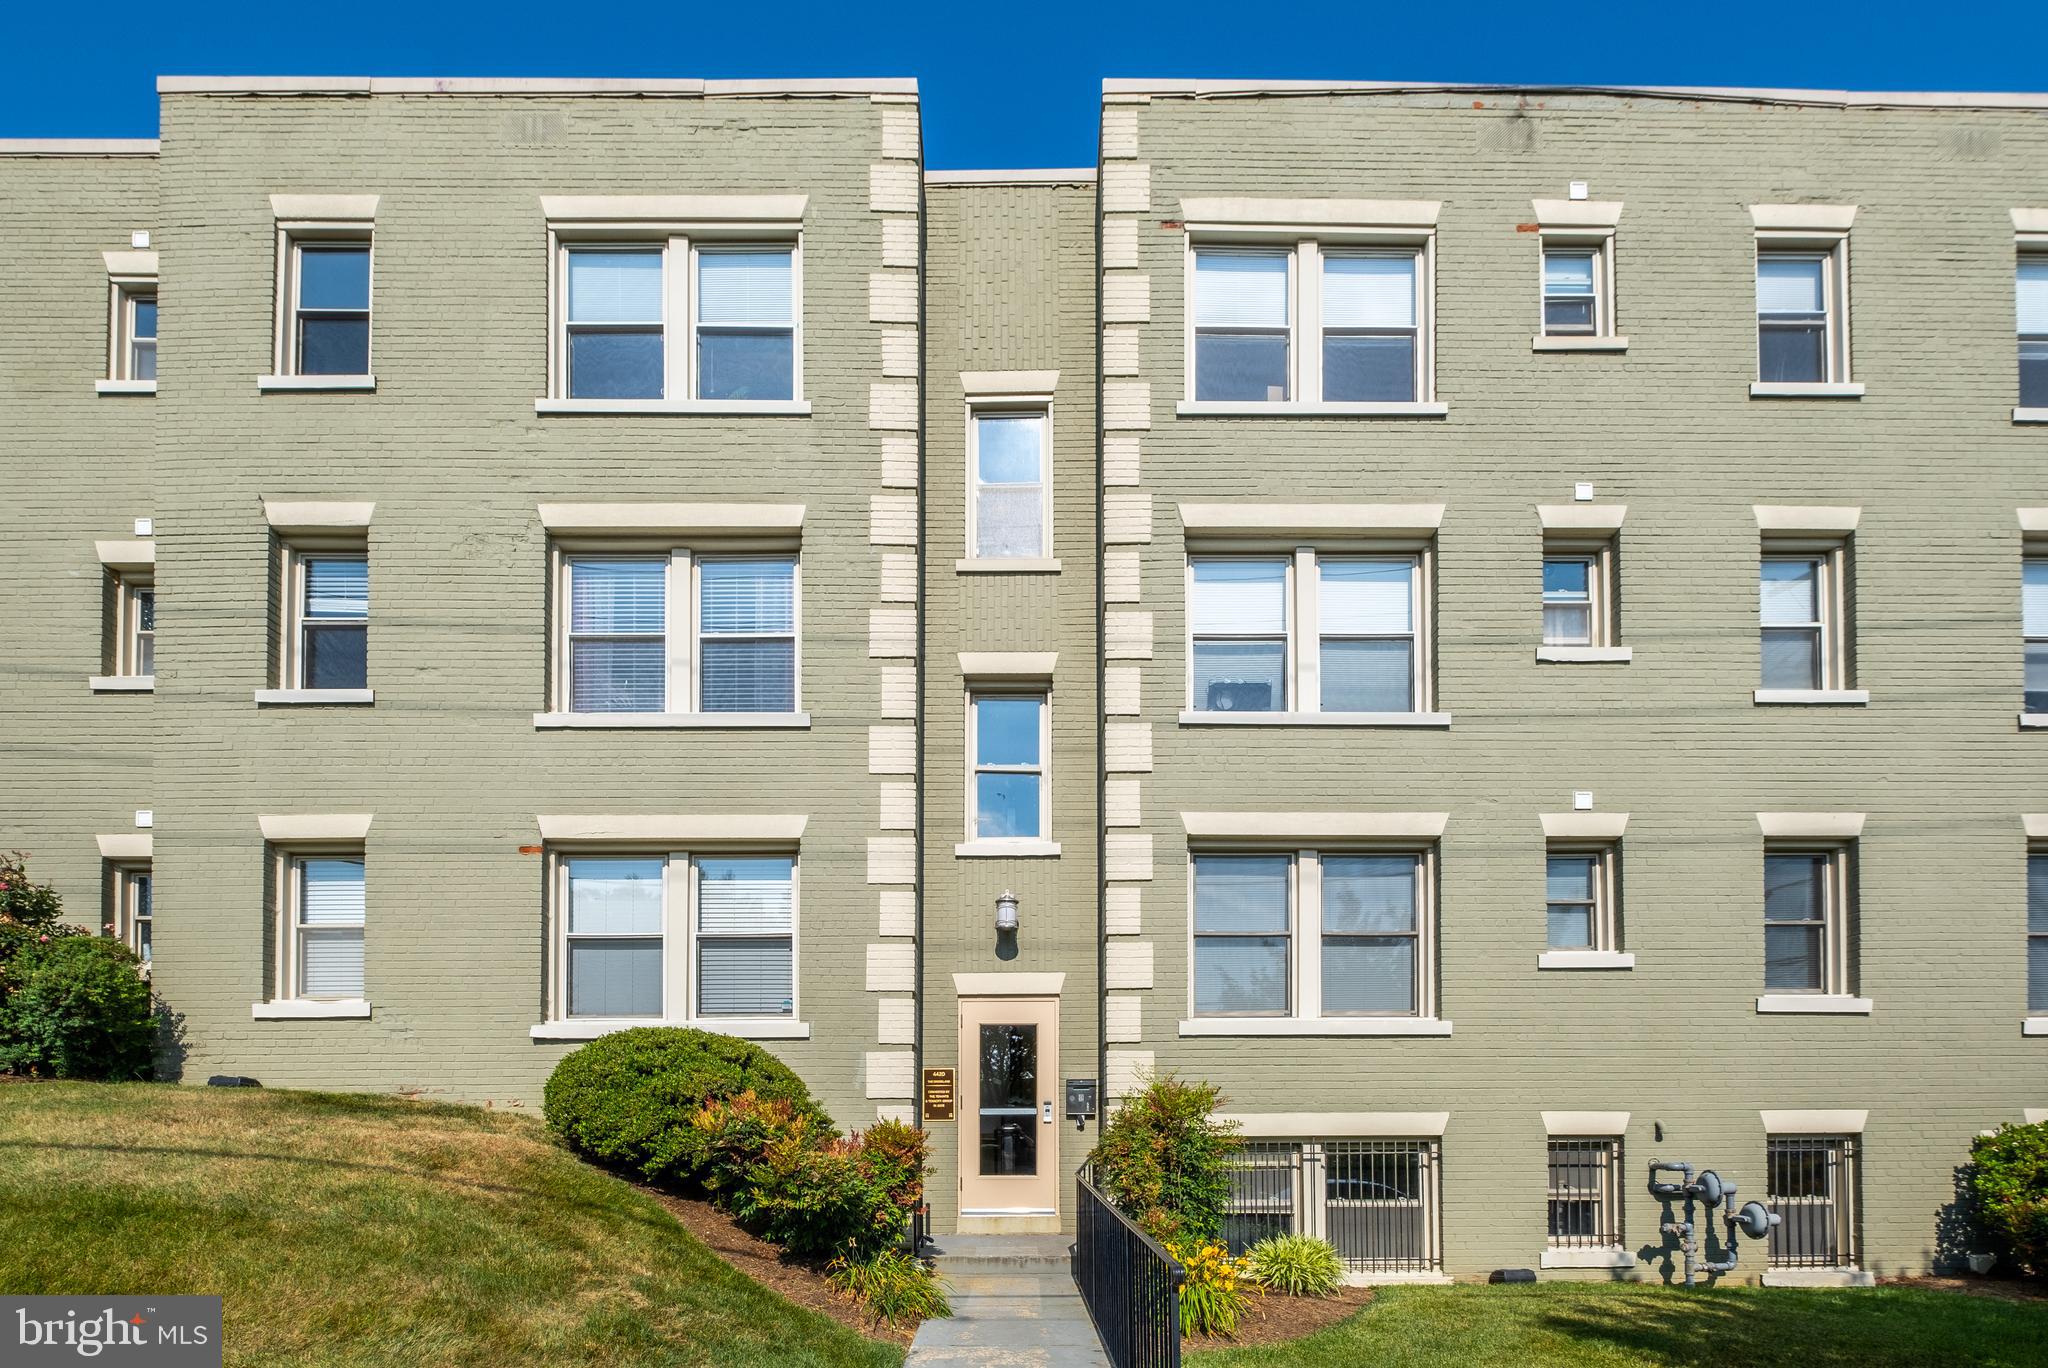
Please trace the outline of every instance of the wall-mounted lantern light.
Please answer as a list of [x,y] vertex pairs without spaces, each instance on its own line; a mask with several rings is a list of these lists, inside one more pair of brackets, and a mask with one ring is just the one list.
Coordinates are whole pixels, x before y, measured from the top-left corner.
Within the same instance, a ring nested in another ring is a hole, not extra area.
[[1013,933],[1017,931],[1019,923],[1018,900],[1014,893],[1007,889],[996,899],[996,927],[999,933]]

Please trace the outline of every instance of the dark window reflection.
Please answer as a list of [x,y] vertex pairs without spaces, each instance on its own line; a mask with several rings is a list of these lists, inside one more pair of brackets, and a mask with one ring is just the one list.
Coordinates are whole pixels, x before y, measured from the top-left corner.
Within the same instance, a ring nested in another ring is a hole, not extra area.
[[980,1126],[980,1173],[985,1176],[1031,1176],[1037,1172],[1036,1137],[1037,1087],[1037,1026],[1029,1024],[984,1025],[979,1028],[980,1074],[979,1122]]

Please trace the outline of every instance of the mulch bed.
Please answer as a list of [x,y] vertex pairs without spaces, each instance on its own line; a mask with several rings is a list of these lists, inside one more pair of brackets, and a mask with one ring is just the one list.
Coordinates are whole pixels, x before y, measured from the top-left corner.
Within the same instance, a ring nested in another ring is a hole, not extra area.
[[728,1264],[793,1303],[823,1314],[852,1330],[876,1341],[902,1346],[910,1343],[917,1327],[880,1324],[868,1320],[853,1303],[841,1297],[826,1279],[823,1266],[786,1259],[777,1247],[739,1228],[729,1216],[705,1201],[686,1199],[646,1186],[641,1189],[661,1204],[694,1236]]
[[1350,1317],[1373,1300],[1373,1288],[1346,1286],[1328,1298],[1294,1297],[1272,1293],[1252,1297],[1235,1338],[1183,1337],[1183,1350],[1208,1349],[1281,1343],[1298,1339]]
[[2048,1283],[1995,1275],[1985,1276],[1934,1276],[1879,1278],[1879,1285],[1961,1293],[2017,1302],[2032,1302],[2048,1299]]

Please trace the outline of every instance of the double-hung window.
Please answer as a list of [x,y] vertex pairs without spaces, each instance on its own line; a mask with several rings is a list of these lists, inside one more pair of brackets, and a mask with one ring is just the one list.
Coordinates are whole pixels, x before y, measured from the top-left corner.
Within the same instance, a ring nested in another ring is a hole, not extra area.
[[1758,381],[1765,386],[1838,384],[1848,379],[1846,310],[1846,241],[1843,237],[1830,248],[1759,245],[1756,260],[1756,300],[1758,339]]
[[286,324],[282,350],[283,374],[302,376],[368,376],[371,372],[371,244],[367,237],[345,239],[287,236],[288,261],[285,276]]
[[785,402],[797,398],[801,382],[798,250],[794,242],[745,243],[668,236],[634,240],[562,242],[556,276],[561,288],[551,387],[557,398],[600,401],[701,401],[736,404]]
[[365,860],[361,854],[286,854],[280,861],[285,884],[280,993],[281,998],[317,1001],[347,1001],[365,998]]
[[1543,561],[1542,603],[1542,641],[1544,645],[1595,646],[1595,596],[1598,585],[1596,557],[1588,555],[1546,555]]
[[1546,854],[1546,946],[1551,950],[1574,951],[1610,951],[1618,949],[1616,854],[1612,846],[1578,849],[1554,847]]
[[551,995],[556,1017],[638,1020],[792,1017],[795,1007],[796,861],[791,855],[696,855],[669,853],[571,855],[558,859],[556,969]]
[[2027,955],[2028,1011],[2030,1015],[2048,1015],[2048,851],[2035,850],[2029,852],[2027,863]]
[[1542,254],[1542,331],[1545,336],[1599,336],[1611,331],[1606,321],[1601,289],[1604,273],[1601,248],[1587,246],[1546,246]]
[[1050,792],[1048,760],[1050,734],[1048,696],[1041,692],[976,692],[969,697],[969,740],[972,768],[968,840],[976,841],[1033,840],[1050,839]]
[[358,552],[320,550],[288,545],[283,550],[285,583],[280,686],[288,690],[361,690],[367,689],[367,638],[369,618],[369,576],[367,555]]
[[1191,861],[1194,1014],[1198,1017],[1261,1016],[1313,1019],[1377,1016],[1431,1016],[1434,1002],[1431,861],[1427,853],[1411,851],[1300,851],[1282,852],[1196,852]]
[[666,713],[785,714],[797,712],[798,570],[795,555],[762,553],[701,554],[676,548],[650,553],[566,553],[561,558],[560,600],[566,603],[557,655],[557,707],[569,713],[662,714]]
[[1302,549],[1289,556],[1194,556],[1190,562],[1190,709],[1196,713],[1314,712],[1376,716],[1423,712],[1427,689],[1427,638],[1423,594],[1425,553],[1339,553]]
[[[108,340],[106,378],[96,383],[96,391],[103,394],[154,394],[157,375],[159,274],[157,253],[152,250],[104,251],[103,255],[108,274]],[[147,242],[147,234],[137,234],[137,240]]]
[[115,866],[113,871],[114,887],[115,932],[141,960],[146,971],[152,960],[153,918],[153,870],[149,865]]
[[116,627],[113,644],[113,672],[116,677],[152,678],[154,674],[155,595],[152,576],[133,571],[120,571],[113,576],[112,583]]
[[2023,654],[2023,711],[2029,714],[2048,713],[2048,556],[2028,556],[2023,561],[2022,610]]
[[1767,1141],[1766,1204],[1781,1220],[1768,1234],[1767,1261],[1770,1268],[1827,1268],[1856,1266],[1858,1259],[1859,1136],[1771,1135]]
[[1254,409],[1263,404],[1293,404],[1363,412],[1414,412],[1413,405],[1432,399],[1430,274],[1434,205],[1406,206],[1421,215],[1406,227],[1343,229],[1312,238],[1287,229],[1190,225],[1187,400],[1196,406],[1215,404]]
[[1048,454],[1049,417],[1045,410],[976,410],[970,416],[970,460],[973,481],[969,533],[969,556],[979,560],[1048,558],[1049,499]]
[[1792,993],[1840,995],[1850,992],[1849,929],[1849,852],[1846,846],[1806,849],[1769,848],[1764,856],[1764,986],[1767,994]]
[[1841,623],[1845,604],[1842,549],[1766,552],[1760,566],[1760,690],[1767,694],[1774,691],[1808,692],[1845,689],[1848,659]]
[[2024,409],[2048,410],[2048,251],[2020,254],[2016,270],[2016,293],[2018,336],[2019,406]]

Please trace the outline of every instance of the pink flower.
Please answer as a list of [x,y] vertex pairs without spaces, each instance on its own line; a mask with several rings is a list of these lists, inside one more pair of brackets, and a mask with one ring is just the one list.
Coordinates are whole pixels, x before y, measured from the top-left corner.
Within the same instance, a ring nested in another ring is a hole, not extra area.
[[47,934],[39,935],[39,941],[42,943],[48,943],[50,938]]

